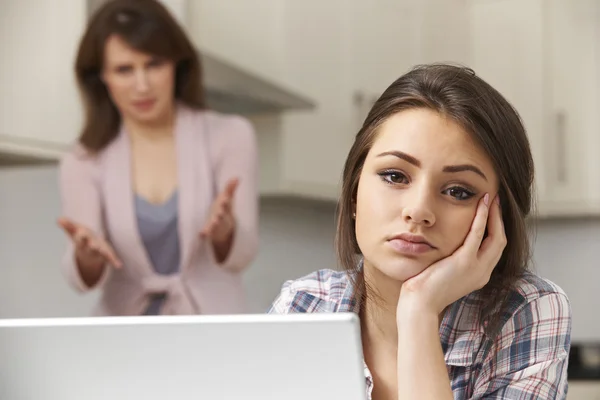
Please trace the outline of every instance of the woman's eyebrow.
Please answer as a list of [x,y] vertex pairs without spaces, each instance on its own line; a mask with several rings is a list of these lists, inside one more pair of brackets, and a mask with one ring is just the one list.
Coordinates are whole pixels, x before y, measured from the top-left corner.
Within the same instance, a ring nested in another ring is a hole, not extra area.
[[466,171],[471,171],[481,176],[484,180],[488,180],[484,173],[477,167],[473,165],[469,164],[463,164],[459,165],[456,165],[446,166],[443,168],[443,172],[452,173],[454,173]]
[[417,167],[421,167],[421,162],[414,157],[406,153],[399,151],[387,151],[379,154],[377,157],[381,157],[391,155],[404,160],[416,166]]
[[[469,171],[473,172],[477,174],[487,181],[488,180],[484,173],[477,167],[471,164],[461,164],[459,165],[451,165],[443,167],[443,172],[450,173],[456,173],[460,172]],[[415,166],[421,168],[421,162],[414,157],[406,153],[399,151],[386,151],[381,153],[377,157],[389,156],[390,155],[406,161]]]

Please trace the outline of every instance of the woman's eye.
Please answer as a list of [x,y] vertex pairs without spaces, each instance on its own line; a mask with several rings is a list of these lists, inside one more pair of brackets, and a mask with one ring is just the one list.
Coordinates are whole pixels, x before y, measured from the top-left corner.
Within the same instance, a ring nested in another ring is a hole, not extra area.
[[399,172],[395,171],[386,171],[379,173],[379,174],[383,180],[390,184],[398,184],[407,183],[407,179],[405,175]]
[[457,200],[467,200],[474,196],[474,193],[464,188],[460,187],[452,187],[444,191],[444,193],[456,199]]
[[116,71],[121,74],[124,74],[132,72],[132,67],[128,66],[120,66],[116,68]]

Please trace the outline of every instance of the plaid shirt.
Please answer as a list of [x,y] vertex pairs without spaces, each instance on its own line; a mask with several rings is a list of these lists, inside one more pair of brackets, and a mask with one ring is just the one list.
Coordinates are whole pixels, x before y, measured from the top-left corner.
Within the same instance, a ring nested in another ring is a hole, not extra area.
[[[561,288],[549,281],[529,273],[518,281],[509,303],[509,310],[504,314],[502,330],[493,341],[485,334],[479,320],[481,299],[475,292],[455,302],[445,313],[440,329],[440,338],[455,399],[509,399],[514,400],[537,399],[565,399],[567,391],[567,367],[570,344],[571,322],[571,310],[569,300]],[[320,270],[297,280],[285,282],[279,294],[268,313],[359,312],[347,273],[330,270]],[[372,375],[365,363],[367,399],[371,400],[373,386]]]

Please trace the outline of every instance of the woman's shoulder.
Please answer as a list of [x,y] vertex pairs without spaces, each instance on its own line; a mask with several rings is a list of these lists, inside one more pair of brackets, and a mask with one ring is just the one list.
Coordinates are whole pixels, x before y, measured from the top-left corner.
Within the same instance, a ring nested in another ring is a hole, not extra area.
[[548,334],[556,337],[561,336],[567,337],[570,333],[572,312],[568,296],[560,286],[550,280],[528,270],[517,279],[508,295],[505,307],[501,314],[501,338],[518,337],[523,336],[532,329],[543,324],[548,326]]
[[[503,315],[507,318],[511,317],[528,307],[532,307],[539,302],[550,301],[565,307],[565,312],[570,312],[568,306],[569,300],[564,290],[558,285],[550,280],[530,271],[526,271],[515,281],[507,295],[507,303]],[[474,292],[461,300],[462,305],[480,308],[484,303],[481,292]]]
[[[447,312],[444,319],[445,329],[442,339],[447,349],[446,360],[465,365],[473,363],[477,354],[493,362],[498,362],[506,367],[513,367],[512,361],[502,357],[513,357],[514,351],[486,352],[492,345],[499,349],[511,347],[519,351],[520,360],[538,360],[550,356],[564,357],[570,342],[571,320],[571,309],[568,297],[558,285],[551,281],[531,272],[526,272],[517,279],[508,294],[501,310],[495,314],[495,321],[489,320],[481,323],[481,313],[484,303],[481,292],[474,292],[455,303]],[[493,321],[493,332],[486,332],[485,326]],[[488,343],[482,346],[482,342]]]
[[345,306],[349,306],[352,301],[352,285],[350,277],[348,273],[344,271],[338,271],[331,269],[321,269],[295,279],[285,281],[282,286],[281,290],[269,312],[274,313],[308,312],[323,311],[337,312]]
[[564,290],[557,284],[550,280],[531,272],[526,272],[516,281],[513,291],[510,297],[508,313],[511,317],[509,321],[514,325],[530,326],[531,324],[544,323],[551,327],[555,335],[566,335],[570,334],[572,313],[570,301]]
[[227,114],[213,110],[203,109],[192,109],[182,105],[184,112],[190,115],[196,125],[206,126],[210,135],[222,136],[226,135],[228,137],[235,136],[254,135],[254,128],[249,119],[243,116],[235,114]]
[[552,281],[539,275],[529,271],[527,271],[515,282],[514,289],[515,294],[522,297],[522,303],[528,303],[539,299],[546,296],[556,297],[568,301],[568,298],[564,290],[558,285]]
[[83,174],[87,175],[92,174],[98,174],[104,155],[105,151],[94,153],[88,150],[84,145],[79,142],[73,142],[60,158],[59,163],[59,168],[63,173],[79,175]]
[[[557,335],[569,334],[571,324],[571,308],[569,299],[563,289],[555,283],[534,273],[527,271],[520,276],[515,282],[505,298],[502,310],[498,313],[494,314],[497,319],[494,324],[504,339],[521,334],[519,331],[523,331],[529,329],[542,321],[552,327],[552,331]],[[483,325],[492,321],[482,322],[480,319],[482,308],[485,302],[480,291],[472,293],[453,304],[448,315],[447,323],[458,331],[465,332],[476,336],[484,333]]]

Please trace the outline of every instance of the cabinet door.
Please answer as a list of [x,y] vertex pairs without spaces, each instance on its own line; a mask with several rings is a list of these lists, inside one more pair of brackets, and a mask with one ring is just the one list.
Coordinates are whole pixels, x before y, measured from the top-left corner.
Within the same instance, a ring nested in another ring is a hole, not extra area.
[[584,213],[592,204],[595,190],[600,186],[600,177],[598,173],[597,152],[600,144],[597,139],[599,126],[598,109],[600,104],[598,100],[599,55],[598,36],[598,2],[594,0],[583,0],[573,1],[551,0],[547,8],[547,57],[546,64],[548,68],[547,82],[549,99],[547,118],[546,140],[548,147],[545,154],[547,170],[546,178],[548,207],[556,214]]
[[413,3],[417,8],[417,14],[413,23],[415,32],[414,37],[418,45],[416,49],[417,57],[416,63],[446,62],[470,65],[469,30],[469,11],[470,0],[421,0]]
[[350,83],[352,78],[349,74],[349,28],[347,16],[346,0],[329,0],[325,2],[317,0],[307,0],[303,1],[289,0],[285,2],[284,36],[286,44],[284,53],[286,77],[291,87],[296,87],[316,102],[316,109],[308,112],[286,114],[283,118],[283,151],[281,176],[285,191],[304,196],[333,200],[337,198],[342,169],[351,141],[353,128],[350,118],[350,109],[352,102]]
[[351,59],[348,66],[350,68],[353,102],[353,110],[355,126],[354,133],[358,130],[371,107],[376,100],[390,84],[416,64],[421,47],[420,38],[420,8],[418,3],[394,0],[348,0],[347,5],[349,16],[349,25],[353,28],[349,31],[350,39],[350,52]]
[[40,0],[33,3],[25,1],[13,1],[3,2],[0,14],[0,46],[2,57],[0,65],[0,139],[32,149],[38,149],[43,152],[61,148],[75,139],[81,130],[82,114],[74,74],[74,66],[76,51],[87,19],[86,12],[86,2],[78,0]]
[[[278,81],[283,76],[283,64],[282,53],[285,42],[285,38],[283,34],[283,25],[285,1],[281,0],[254,0],[250,1],[228,0],[188,0],[187,8],[190,14],[187,20],[190,33],[195,43],[199,48],[236,65],[245,68],[259,76]],[[162,0],[166,2],[173,2],[173,0]]]
[[551,193],[545,183],[548,174],[546,170],[545,145],[547,138],[544,122],[546,116],[544,104],[545,95],[544,80],[544,53],[543,16],[544,0],[469,0],[469,37],[471,66],[477,74],[502,93],[520,114],[528,133],[536,168],[537,194],[539,200],[545,199]]

